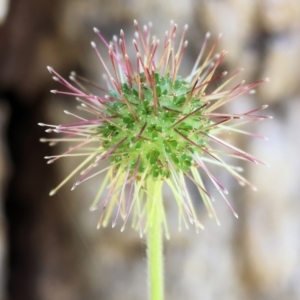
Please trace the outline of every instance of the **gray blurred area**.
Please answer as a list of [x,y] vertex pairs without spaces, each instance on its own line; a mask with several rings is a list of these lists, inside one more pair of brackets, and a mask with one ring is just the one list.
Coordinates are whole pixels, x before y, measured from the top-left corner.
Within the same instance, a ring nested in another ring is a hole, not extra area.
[[229,189],[232,203],[240,217],[236,220],[221,197],[216,197],[215,206],[221,222],[220,228],[208,216],[199,198],[194,200],[205,229],[197,235],[193,229],[177,232],[177,208],[166,190],[166,208],[170,222],[171,239],[165,242],[166,299],[241,300],[300,300],[300,204],[299,200],[300,142],[300,4],[298,0],[169,0],[164,1],[100,0],[0,0],[0,202],[0,300],[75,300],[79,299],[100,300],[147,300],[145,244],[131,228],[120,234],[120,228],[95,230],[99,212],[90,212],[89,207],[101,178],[88,182],[71,193],[72,181],[55,196],[49,197],[49,191],[61,181],[76,165],[77,161],[68,158],[47,166],[44,156],[58,153],[63,149],[39,143],[39,138],[45,136],[43,128],[37,126],[38,122],[57,124],[71,121],[69,117],[63,114],[64,109],[76,111],[76,103],[70,98],[50,94],[49,90],[59,88],[45,68],[50,65],[66,78],[72,70],[97,82],[101,82],[103,70],[90,44],[93,39],[107,58],[106,51],[91,29],[96,26],[107,39],[124,30],[129,43],[133,36],[133,19],[137,19],[140,25],[152,21],[155,34],[162,36],[169,27],[170,20],[176,21],[180,28],[187,23],[189,44],[181,71],[186,74],[196,58],[206,32],[210,31],[213,39],[223,34],[217,50],[227,49],[228,53],[222,68],[230,72],[243,67],[242,78],[249,82],[269,76],[270,82],[259,87],[254,95],[241,97],[228,108],[234,112],[269,103],[266,114],[273,115],[274,119],[256,123],[248,129],[269,137],[268,141],[256,140],[241,136],[231,137],[234,143],[270,164],[271,168],[243,163],[245,176],[259,188],[257,192],[238,186],[225,172],[215,169],[215,174]]

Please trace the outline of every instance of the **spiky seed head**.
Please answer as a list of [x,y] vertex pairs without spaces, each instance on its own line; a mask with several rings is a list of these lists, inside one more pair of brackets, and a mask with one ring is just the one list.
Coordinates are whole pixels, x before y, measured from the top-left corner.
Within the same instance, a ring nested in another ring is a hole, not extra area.
[[[172,23],[170,31],[166,35],[160,57],[158,53],[159,42],[156,38],[150,39],[151,24],[141,30],[135,19],[136,37],[133,41],[137,56],[129,58],[124,33],[121,29],[120,39],[114,38],[111,43],[107,43],[98,29],[94,28],[94,31],[107,48],[111,62],[111,67],[107,66],[98,49],[95,42],[91,43],[105,71],[107,88],[103,88],[72,72],[70,82],[61,77],[53,68],[47,67],[54,79],[66,87],[68,91],[51,90],[52,93],[74,96],[81,103],[81,107],[93,116],[90,120],[66,111],[66,113],[78,119],[76,122],[58,126],[48,125],[40,123],[41,126],[50,126],[50,130],[66,136],[58,139],[41,139],[52,144],[62,141],[78,143],[62,155],[47,157],[49,163],[65,156],[83,156],[84,160],[59,186],[50,192],[51,196],[73,176],[82,172],[72,189],[88,179],[102,173],[106,174],[90,210],[103,207],[98,227],[106,225],[111,217],[113,227],[120,215],[124,220],[122,231],[131,212],[134,211],[133,226],[139,228],[141,235],[151,224],[151,214],[145,213],[147,205],[154,206],[149,211],[155,211],[158,202],[162,200],[161,189],[164,182],[170,186],[179,207],[180,219],[188,228],[188,223],[192,223],[197,229],[201,227],[185,182],[186,177],[192,180],[208,210],[209,214],[218,220],[212,206],[211,197],[203,185],[202,173],[207,175],[225,200],[236,217],[238,217],[226,198],[227,190],[210,171],[206,164],[213,164],[224,168],[243,185],[248,185],[255,189],[240,173],[240,168],[226,164],[220,151],[214,150],[213,143],[217,143],[230,151],[229,155],[256,163],[263,163],[249,154],[241,150],[218,137],[222,132],[235,132],[260,137],[240,129],[239,125],[269,117],[255,114],[267,106],[263,106],[243,113],[224,113],[220,108],[242,94],[251,93],[254,88],[266,80],[262,80],[249,84],[241,83],[228,89],[228,85],[239,72],[235,73],[221,83],[213,91],[207,92],[212,83],[227,76],[227,71],[217,75],[216,69],[224,59],[226,51],[213,55],[220,35],[206,57],[204,55],[210,34],[206,34],[204,42],[194,66],[188,77],[180,77],[179,69],[187,44],[185,40],[186,25],[179,40],[179,46],[175,48],[177,24]],[[88,84],[101,90],[101,95],[90,94],[87,88]],[[109,159],[110,167],[101,169],[101,162]],[[162,222],[167,223],[163,213]],[[100,200],[103,193],[105,198]]]

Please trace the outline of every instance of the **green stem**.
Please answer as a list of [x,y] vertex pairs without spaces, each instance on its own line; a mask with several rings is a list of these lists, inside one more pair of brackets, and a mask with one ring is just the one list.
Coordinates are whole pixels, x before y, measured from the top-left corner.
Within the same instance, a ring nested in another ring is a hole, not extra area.
[[150,296],[150,300],[164,300],[164,289],[163,266],[163,225],[162,221],[163,217],[163,205],[161,195],[161,184],[148,179],[148,193],[153,197],[148,197],[148,210],[147,212],[148,216],[147,245],[148,275]]

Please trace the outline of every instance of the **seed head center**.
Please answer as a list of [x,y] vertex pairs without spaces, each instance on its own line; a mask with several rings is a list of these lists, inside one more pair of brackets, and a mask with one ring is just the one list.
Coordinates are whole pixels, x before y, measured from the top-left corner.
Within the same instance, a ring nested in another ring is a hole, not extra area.
[[126,139],[114,152],[110,159],[117,168],[130,168],[129,172],[146,173],[156,179],[162,179],[170,177],[170,168],[187,172],[192,165],[193,161],[193,153],[201,153],[207,142],[206,137],[200,133],[211,123],[210,119],[205,116],[205,106],[198,93],[192,93],[192,86],[180,78],[174,79],[168,75],[164,76],[154,73],[150,78],[146,79],[143,73],[139,75],[140,85],[124,83],[122,87],[122,93],[126,100],[120,99],[119,92],[112,90],[110,94],[112,100],[108,105],[106,113],[110,121],[104,121],[102,126],[98,128],[97,134],[103,138],[103,149],[108,150],[121,141]]

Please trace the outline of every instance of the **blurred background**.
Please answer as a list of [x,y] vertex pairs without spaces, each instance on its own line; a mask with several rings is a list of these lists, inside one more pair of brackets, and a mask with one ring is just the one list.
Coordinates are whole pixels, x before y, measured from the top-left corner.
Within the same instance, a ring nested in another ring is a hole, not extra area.
[[96,26],[108,40],[122,28],[129,42],[133,36],[133,19],[137,19],[140,25],[153,21],[154,32],[161,36],[169,27],[170,20],[175,20],[180,28],[187,23],[189,44],[183,69],[191,67],[198,54],[205,32],[210,31],[215,38],[221,32],[223,36],[218,46],[220,50],[227,49],[228,54],[221,68],[231,72],[241,67],[246,70],[241,75],[248,83],[268,76],[272,81],[259,87],[255,95],[242,97],[232,104],[232,110],[269,104],[267,111],[274,119],[255,124],[251,129],[270,138],[267,142],[239,137],[235,142],[254,155],[270,164],[271,168],[243,163],[245,174],[258,188],[257,192],[238,186],[225,173],[215,174],[229,187],[231,200],[241,218],[235,219],[224,202],[219,197],[215,204],[221,223],[220,227],[207,217],[206,211],[198,201],[199,215],[206,229],[198,234],[192,230],[179,233],[176,226],[177,212],[169,200],[167,209],[170,220],[171,240],[166,242],[165,251],[166,299],[241,300],[293,300],[300,299],[300,204],[299,199],[300,141],[299,137],[300,119],[300,6],[299,0],[162,0],[0,0],[0,277],[0,299],[65,300],[87,299],[136,300],[147,299],[145,245],[136,232],[129,229],[121,234],[118,229],[96,229],[98,212],[90,213],[89,208],[99,181],[89,182],[71,193],[72,182],[53,197],[48,196],[49,192],[76,165],[76,161],[67,159],[48,166],[43,157],[60,151],[39,142],[39,138],[45,136],[44,129],[37,126],[38,122],[57,124],[70,121],[63,113],[64,109],[75,110],[75,104],[71,98],[50,94],[49,90],[59,88],[46,69],[47,64],[53,67],[66,78],[73,70],[100,83],[103,71],[90,44],[91,39],[99,42],[91,29]]

